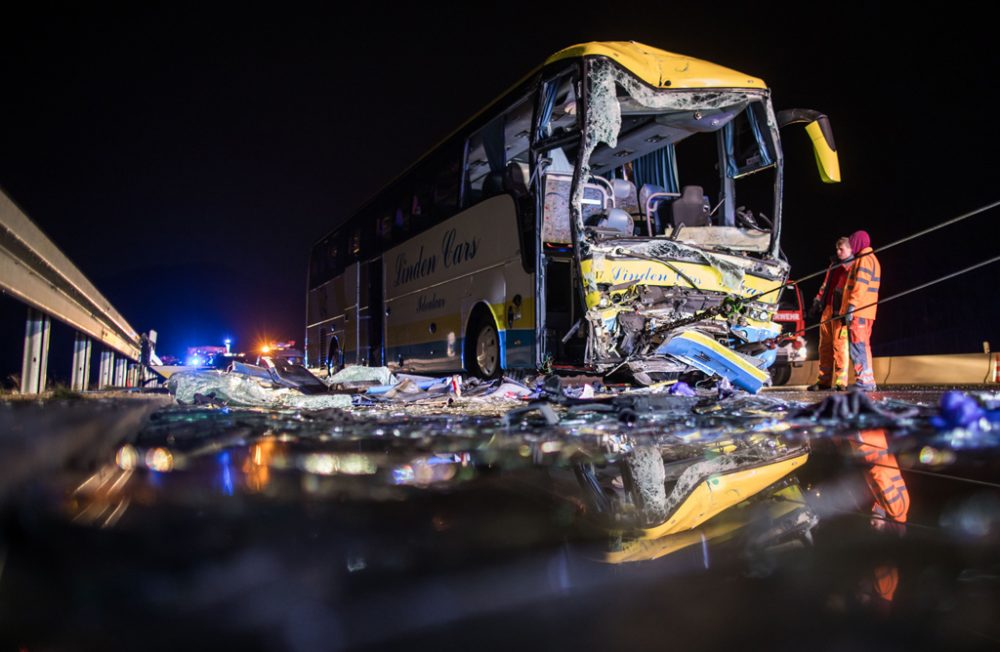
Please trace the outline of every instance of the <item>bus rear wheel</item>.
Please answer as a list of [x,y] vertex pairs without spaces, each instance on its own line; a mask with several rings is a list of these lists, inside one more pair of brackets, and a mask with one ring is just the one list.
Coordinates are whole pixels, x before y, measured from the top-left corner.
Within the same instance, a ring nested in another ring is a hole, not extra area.
[[497,328],[492,319],[484,315],[479,318],[470,332],[472,336],[472,343],[469,370],[474,375],[484,379],[493,379],[498,377],[501,373],[499,336]]

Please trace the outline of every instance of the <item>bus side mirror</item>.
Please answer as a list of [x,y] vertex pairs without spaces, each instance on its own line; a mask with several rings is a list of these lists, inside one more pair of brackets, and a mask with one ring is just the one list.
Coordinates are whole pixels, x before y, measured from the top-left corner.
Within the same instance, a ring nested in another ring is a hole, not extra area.
[[825,183],[837,183],[841,181],[839,160],[829,120],[826,115],[814,110],[806,109],[789,109],[778,112],[776,116],[779,128],[783,128],[789,124],[806,123],[806,131],[812,141],[815,156],[821,179]]

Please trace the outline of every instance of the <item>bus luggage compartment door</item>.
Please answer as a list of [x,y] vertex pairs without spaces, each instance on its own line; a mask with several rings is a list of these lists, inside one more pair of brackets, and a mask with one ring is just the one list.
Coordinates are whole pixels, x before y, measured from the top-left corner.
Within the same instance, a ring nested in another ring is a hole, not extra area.
[[359,264],[357,278],[357,318],[355,335],[357,344],[357,362],[362,365],[379,366],[383,365],[382,346],[382,335],[384,308],[383,304],[382,271],[382,259],[378,258]]

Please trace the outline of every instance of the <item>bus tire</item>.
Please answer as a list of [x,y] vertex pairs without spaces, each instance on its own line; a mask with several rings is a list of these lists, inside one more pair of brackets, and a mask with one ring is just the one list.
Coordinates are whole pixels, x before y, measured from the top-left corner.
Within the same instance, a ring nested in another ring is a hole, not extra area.
[[496,325],[491,315],[483,309],[472,322],[472,326],[469,330],[468,371],[479,378],[490,380],[499,377],[502,371],[500,362],[500,340]]
[[779,386],[787,384],[790,379],[792,370],[790,365],[784,364],[774,364],[769,370],[771,377],[773,386]]

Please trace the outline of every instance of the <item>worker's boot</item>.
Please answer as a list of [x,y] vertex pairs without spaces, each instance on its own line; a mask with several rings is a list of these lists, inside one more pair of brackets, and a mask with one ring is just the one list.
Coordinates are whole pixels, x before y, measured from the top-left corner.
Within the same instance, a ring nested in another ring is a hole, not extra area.
[[831,389],[830,385],[819,383],[821,382],[817,382],[807,387],[807,391],[826,391]]

